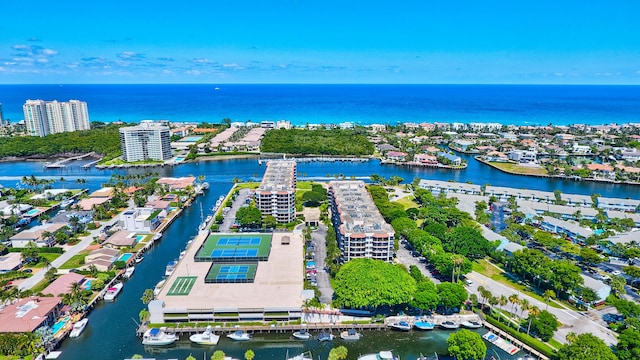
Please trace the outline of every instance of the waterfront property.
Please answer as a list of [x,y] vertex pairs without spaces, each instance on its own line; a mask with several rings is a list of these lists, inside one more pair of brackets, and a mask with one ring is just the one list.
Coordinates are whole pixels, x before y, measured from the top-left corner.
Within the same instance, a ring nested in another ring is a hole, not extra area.
[[24,230],[10,238],[12,246],[16,248],[24,248],[27,244],[32,243],[36,244],[39,247],[48,247],[55,244],[55,238],[51,235],[55,232],[66,227],[66,224],[51,224],[39,225],[29,229]]
[[295,219],[295,195],[297,172],[296,162],[289,160],[273,160],[267,162],[267,167],[259,187],[256,191],[256,200],[258,209],[262,212],[263,217],[271,215],[280,223],[289,223]]
[[[271,235],[246,233],[215,234],[215,237],[200,233],[187,249],[185,255],[165,282],[156,299],[148,305],[151,323],[209,321],[248,321],[293,320],[301,318],[303,301],[303,242],[301,234],[291,233],[275,233]],[[263,250],[268,247],[265,259]],[[252,247],[256,252],[247,253]]]
[[387,224],[375,205],[363,182],[359,181],[330,181],[329,186],[329,193],[332,221],[336,230],[339,247],[341,251],[341,261],[345,262],[355,258],[370,258],[389,262],[393,260],[394,239],[395,233],[391,225]]
[[125,127],[119,128],[122,153],[122,157],[124,161],[129,162],[148,160],[157,160],[164,161],[172,158],[172,153],[170,143],[170,131],[169,127],[149,120],[144,120],[137,126]]
[[52,326],[61,313],[62,299],[58,297],[30,297],[20,299],[5,306],[0,313],[0,333],[8,333],[31,332],[44,325]]

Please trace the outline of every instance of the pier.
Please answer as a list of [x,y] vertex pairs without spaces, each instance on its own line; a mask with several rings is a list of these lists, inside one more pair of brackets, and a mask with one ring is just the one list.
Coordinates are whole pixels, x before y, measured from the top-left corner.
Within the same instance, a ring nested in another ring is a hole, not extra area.
[[52,163],[45,163],[44,168],[48,169],[57,168],[62,168],[66,167],[66,163],[71,161],[80,160],[88,157],[95,156],[95,152],[92,152],[85,154],[65,159]]
[[[239,325],[232,323],[224,323],[213,327],[214,332],[218,334],[229,334],[240,330],[251,334],[262,333],[290,333],[304,329],[308,331],[323,331],[340,333],[349,329],[356,329],[356,331],[371,330],[384,331],[390,328],[384,323],[351,324],[347,323],[325,323],[303,324],[279,324],[251,325]],[[192,326],[176,327],[171,329],[178,335],[191,335],[203,332],[209,323],[196,324]],[[137,331],[137,336],[141,337],[149,327],[145,324],[140,326]]]
[[86,170],[87,169],[89,169],[94,165],[101,161],[104,158],[100,158],[96,160],[87,164],[83,165],[82,168]]

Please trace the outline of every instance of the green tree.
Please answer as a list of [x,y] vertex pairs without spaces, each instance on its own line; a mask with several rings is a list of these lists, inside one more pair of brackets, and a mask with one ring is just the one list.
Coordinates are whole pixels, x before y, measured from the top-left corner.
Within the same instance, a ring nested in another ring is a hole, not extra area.
[[55,267],[51,267],[51,268],[47,270],[44,276],[45,278],[48,282],[52,282],[56,278],[57,274],[57,270]]
[[574,360],[578,359],[601,360],[616,360],[617,358],[610,348],[605,344],[603,340],[590,333],[584,333],[577,336],[574,341],[560,348],[557,354],[558,360]]
[[418,281],[417,289],[410,304],[412,306],[419,309],[424,310],[431,310],[435,309],[440,302],[440,297],[438,294],[437,288],[431,280],[426,278],[419,282]]
[[191,354],[184,360],[196,360],[196,358]]
[[463,329],[451,334],[447,340],[448,350],[450,354],[461,360],[481,360],[485,358],[487,349],[486,345],[479,334],[466,329]]
[[446,251],[462,255],[469,258],[474,259],[485,257],[492,248],[491,243],[484,237],[480,231],[475,228],[467,226],[460,226],[451,230],[445,242],[443,242],[443,246]]
[[348,349],[344,346],[339,346],[336,348],[332,348],[329,353],[328,358],[328,360],[343,360],[347,358],[348,353]]
[[139,313],[139,319],[142,324],[146,323],[150,316],[150,312],[148,310],[144,309],[142,309]]
[[266,215],[264,219],[264,223],[263,224],[265,228],[270,229],[275,228],[277,225],[277,220],[274,216],[270,215]]
[[618,338],[618,342],[615,348],[617,357],[621,360],[635,360],[640,359],[640,333],[639,329],[628,328],[624,329]]
[[583,263],[590,265],[594,265],[599,263],[603,261],[602,257],[594,250],[592,248],[586,247],[581,247],[579,255]]
[[39,259],[39,253],[37,245],[33,242],[30,242],[26,244],[26,245],[21,251],[21,256],[23,261],[26,262],[37,263]]
[[549,303],[556,297],[556,293],[552,290],[550,289],[544,290],[543,297],[546,304],[546,309],[548,309]]
[[219,350],[218,350],[214,352],[210,358],[212,360],[224,360],[226,356],[226,355],[223,351]]
[[456,307],[460,308],[468,298],[468,294],[466,290],[462,284],[456,283],[443,282],[437,285],[437,294],[440,300],[440,304],[447,309],[451,309]]
[[615,275],[611,275],[610,282],[611,289],[613,290],[615,294],[619,296],[625,294],[626,294],[625,285],[626,285],[626,281],[624,277]]
[[623,266],[623,271],[628,275],[634,278],[640,278],[640,268],[635,266],[625,266],[624,268]]
[[131,358],[132,359],[143,359],[144,357],[142,355],[138,354],[134,354]]
[[236,220],[241,227],[256,228],[261,226],[262,222],[262,214],[260,210],[255,206],[245,206],[247,207],[242,207],[237,211],[236,216]]
[[334,280],[335,298],[335,305],[356,308],[364,307],[369,308],[375,308],[381,306],[391,306],[401,304],[406,304],[410,302],[416,290],[416,282],[405,270],[394,265],[382,261],[369,259],[354,259],[343,265],[338,272]]
[[141,298],[142,303],[145,305],[149,304],[154,298],[155,296],[154,297],[153,289],[146,289],[143,294]]
[[245,360],[253,360],[255,356],[255,354],[253,350],[249,349],[244,354],[244,356]]
[[531,325],[533,332],[537,334],[544,342],[549,341],[553,336],[559,325],[556,316],[545,310],[543,310],[532,320]]

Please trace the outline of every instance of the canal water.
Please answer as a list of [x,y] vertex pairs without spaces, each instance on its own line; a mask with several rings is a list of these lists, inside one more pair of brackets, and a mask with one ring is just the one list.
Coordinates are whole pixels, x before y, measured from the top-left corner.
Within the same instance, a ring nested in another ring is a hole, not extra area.
[[[88,326],[79,338],[65,340],[61,347],[63,360],[91,359],[100,360],[124,359],[136,354],[163,359],[184,359],[191,354],[199,360],[219,349],[236,358],[242,358],[246,349],[252,349],[259,359],[283,359],[311,349],[315,358],[325,359],[331,347],[345,344],[349,350],[349,359],[355,359],[358,355],[383,350],[394,350],[404,359],[414,359],[421,354],[446,353],[447,331],[417,332],[401,333],[385,331],[367,331],[359,342],[345,343],[337,338],[331,343],[319,343],[316,339],[304,342],[294,340],[289,334],[258,334],[250,342],[234,343],[223,337],[217,347],[203,347],[190,344],[186,337],[170,348],[145,348],[135,334],[139,311],[144,307],[140,299],[145,289],[150,289],[161,279],[167,262],[176,259],[188,240],[195,236],[201,217],[201,205],[205,216],[209,215],[214,204],[220,195],[226,194],[232,186],[232,180],[236,177],[244,181],[259,180],[264,172],[264,165],[259,165],[256,159],[236,159],[183,164],[173,167],[162,167],[147,169],[113,170],[81,169],[82,160],[62,169],[43,169],[44,162],[0,162],[0,184],[13,188],[24,176],[42,177],[57,180],[53,187],[97,189],[114,174],[157,172],[162,176],[174,176],[205,175],[211,189],[199,198],[166,230],[162,239],[145,254],[145,260],[136,266],[136,271],[114,303],[99,303],[90,314]],[[440,180],[449,180],[551,191],[558,189],[566,193],[590,194],[598,193],[603,196],[640,198],[640,188],[634,186],[557,180],[510,175],[480,164],[468,156],[469,166],[466,170],[454,171],[381,165],[377,160],[361,163],[300,163],[298,167],[298,179],[328,180],[342,175],[367,180],[372,173],[388,178],[393,175],[400,176],[408,183],[415,177]],[[504,352],[490,347],[489,354],[498,355],[502,359],[511,359]],[[84,179],[87,183],[79,185],[76,179]]]

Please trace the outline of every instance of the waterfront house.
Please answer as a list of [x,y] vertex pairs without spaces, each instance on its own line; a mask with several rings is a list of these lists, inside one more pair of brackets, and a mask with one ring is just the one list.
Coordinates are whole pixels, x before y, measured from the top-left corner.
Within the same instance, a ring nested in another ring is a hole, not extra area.
[[437,157],[433,155],[425,154],[415,154],[414,157],[414,162],[424,165],[437,165],[438,163]]
[[508,162],[509,160],[508,156],[505,153],[497,151],[490,151],[485,155],[484,159],[487,161],[492,162]]
[[121,230],[111,235],[104,243],[104,244],[115,248],[132,247],[136,245],[138,239],[135,232],[131,232],[126,230]]
[[85,280],[85,276],[77,273],[70,272],[60,276],[50,284],[43,290],[42,289],[42,294],[47,295],[59,296],[61,297],[65,294],[69,293],[71,288],[72,284],[77,283],[83,284]]
[[77,208],[83,211],[89,211],[93,210],[95,206],[98,206],[103,204],[109,201],[111,199],[107,198],[95,198],[89,197],[91,198],[86,198],[79,201],[76,205]]
[[613,167],[607,164],[590,163],[586,165],[586,168],[591,171],[594,176],[598,177],[602,177],[612,179],[616,178],[615,177],[615,172]]
[[[55,240],[53,233],[67,226],[64,224],[54,224],[50,223],[48,224],[40,225],[24,230],[10,238],[11,243],[13,248],[23,248],[31,242],[35,243],[37,247],[49,247],[55,245]],[[49,236],[46,236],[48,231]]]
[[444,152],[439,152],[438,155],[439,158],[443,158],[447,160],[451,166],[460,166],[462,162],[462,160],[459,156]]
[[463,152],[469,151],[473,148],[476,143],[475,141],[465,140],[454,140],[452,143],[453,147]]
[[170,201],[160,200],[156,200],[154,201],[149,201],[147,202],[145,207],[149,207],[155,209],[153,210],[158,210],[162,211],[157,215],[161,218],[162,218],[166,217],[171,210],[170,203]]
[[21,298],[14,302],[9,303],[4,306],[0,312],[0,333],[30,333],[42,326],[52,326],[60,315],[62,306],[62,299],[58,297],[37,297]]
[[85,225],[93,221],[93,211],[64,211],[66,212],[61,212],[56,215],[49,220],[49,223],[61,224],[65,224],[71,228],[71,222],[74,217],[78,219],[78,224],[83,224]]
[[196,178],[192,176],[187,177],[182,177],[178,178],[168,177],[164,177],[157,180],[156,184],[161,185],[170,191],[175,190],[183,190],[189,187],[193,187],[195,183]]
[[394,151],[391,151],[387,152],[386,156],[389,160],[396,161],[401,161],[399,162],[405,161],[406,158],[408,154],[404,152]]
[[165,210],[155,209],[151,207],[145,207],[143,208],[139,208],[129,209],[120,214],[119,219],[119,225],[123,228],[129,231],[144,232],[148,233],[154,231],[160,224],[163,218],[161,215]]
[[93,264],[100,271],[109,271],[120,254],[120,250],[109,248],[101,248],[91,251],[85,258],[85,263],[82,268],[88,269]]
[[511,160],[521,163],[535,163],[537,159],[537,152],[535,151],[521,150],[513,150],[508,153],[508,158]]

